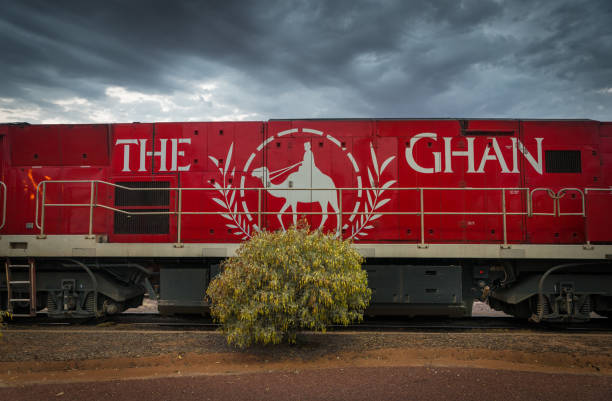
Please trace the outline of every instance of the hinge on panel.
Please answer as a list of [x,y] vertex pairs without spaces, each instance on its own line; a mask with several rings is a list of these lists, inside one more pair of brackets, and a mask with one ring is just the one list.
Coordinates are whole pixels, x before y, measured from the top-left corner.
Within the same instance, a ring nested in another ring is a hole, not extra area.
[[583,246],[583,250],[594,250],[594,246],[590,244],[584,244]]
[[422,249],[426,249],[430,246],[427,244],[417,244],[417,248]]
[[502,249],[511,249],[511,245],[509,244],[501,244],[500,247]]

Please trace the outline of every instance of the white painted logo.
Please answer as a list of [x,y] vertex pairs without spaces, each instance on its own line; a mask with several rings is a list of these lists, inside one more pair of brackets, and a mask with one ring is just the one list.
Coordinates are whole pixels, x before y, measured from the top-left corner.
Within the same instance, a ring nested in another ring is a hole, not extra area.
[[[296,128],[280,132],[261,143],[248,159],[241,170],[260,181],[268,194],[284,201],[277,214],[281,228],[286,229],[282,214],[290,209],[294,225],[297,220],[297,216],[304,206],[318,204],[320,210],[310,209],[315,213],[321,213],[321,219],[318,228],[322,229],[330,214],[336,214],[336,232],[338,236],[345,229],[347,238],[356,238],[368,235],[369,230],[374,228],[374,221],[383,216],[377,212],[392,199],[386,196],[386,191],[397,181],[391,180],[381,183],[381,175],[396,157],[391,155],[379,166],[373,146],[370,144],[371,165],[367,165],[365,169],[360,169],[353,155],[334,137],[321,131],[307,128]],[[212,200],[228,211],[221,216],[231,221],[225,225],[235,234],[247,240],[254,231],[260,230],[246,202],[245,192],[246,176],[242,175],[239,187],[232,187],[231,181],[235,176],[236,167],[232,166],[233,142],[225,158],[225,163],[222,167],[218,158],[209,155],[210,160],[217,166],[222,179],[213,183],[219,195]],[[335,145],[335,150],[344,154],[348,165],[352,166],[357,181],[356,202],[348,208],[340,215],[341,209],[339,193],[334,179],[320,169],[316,162],[318,158],[311,148],[309,140],[313,134],[321,137]],[[302,160],[271,172],[267,166],[251,167],[257,153],[277,139],[293,133],[297,137],[304,135],[308,137],[303,149]],[[367,171],[368,188],[363,188],[362,181]],[[271,181],[284,177],[280,183],[275,184]]]
[[[480,158],[480,162],[476,170],[475,165],[476,160],[475,156],[474,145],[475,137],[466,137],[467,145],[467,150],[464,151],[454,150],[452,144],[453,137],[442,137],[444,150],[443,152],[432,151],[433,162],[429,166],[425,166],[418,164],[414,157],[414,150],[416,145],[420,140],[428,138],[434,141],[438,141],[438,137],[436,133],[419,133],[411,138],[408,146],[405,151],[405,157],[408,164],[414,171],[426,174],[441,173],[453,173],[452,161],[458,157],[466,157],[468,162],[466,173],[484,173],[486,165],[490,161],[496,161],[502,173],[519,173],[518,153],[520,152],[535,171],[541,174],[543,173],[542,164],[542,144],[543,138],[535,138],[537,159],[534,157],[518,139],[514,137],[510,138],[512,151],[512,168],[510,169],[504,157],[496,137],[487,138],[491,146],[486,146],[484,151]],[[492,147],[493,153],[490,152]]]
[[[271,195],[286,200],[277,216],[283,230],[285,229],[282,218],[284,212],[290,208],[293,212],[293,223],[297,224],[298,203],[318,203],[323,211],[327,211],[330,205],[337,217],[337,228],[341,227],[336,187],[331,177],[327,176],[316,166],[310,142],[304,142],[305,150],[302,161],[293,165],[271,172],[264,166],[253,169],[252,175],[260,179]],[[297,166],[299,165],[298,171],[288,175],[284,181],[278,185],[272,183],[272,179]],[[320,230],[328,218],[328,214],[323,214],[319,227]],[[331,191],[317,190],[311,191],[303,190],[308,188],[331,189]]]
[[[191,138],[159,138],[159,151],[146,151],[147,139],[117,139],[115,146],[123,145],[123,165],[122,172],[132,172],[131,168],[136,166],[130,166],[130,146],[134,144],[139,154],[138,172],[146,172],[146,162],[149,157],[159,157],[159,167],[156,171],[162,172],[173,171],[189,171],[191,164],[179,165],[179,158],[185,155],[184,150],[179,150],[179,145],[184,144],[191,144]],[[168,166],[168,141],[170,141],[170,166]]]

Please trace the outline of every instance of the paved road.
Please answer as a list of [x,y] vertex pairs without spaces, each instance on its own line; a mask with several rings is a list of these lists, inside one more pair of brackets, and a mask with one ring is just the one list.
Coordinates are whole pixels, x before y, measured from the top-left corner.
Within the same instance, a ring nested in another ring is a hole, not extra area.
[[388,400],[522,400],[557,400],[612,400],[612,376],[551,374],[465,368],[390,368],[354,368],[207,376],[67,384],[38,385],[0,389],[2,400],[110,400],[114,401],[155,400]]

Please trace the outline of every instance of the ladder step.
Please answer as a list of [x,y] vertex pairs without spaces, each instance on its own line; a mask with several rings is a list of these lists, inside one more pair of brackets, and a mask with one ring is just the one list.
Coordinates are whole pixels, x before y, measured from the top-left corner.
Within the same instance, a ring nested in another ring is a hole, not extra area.
[[[35,272],[35,265],[33,259],[28,259],[27,264],[22,261],[16,261],[12,263],[9,259],[5,259],[5,268],[7,296],[6,295],[8,309],[11,311],[20,303],[24,303],[28,305],[30,310],[29,313],[23,313],[13,314],[13,316],[20,317],[30,317],[36,315],[35,309],[36,303]],[[27,271],[27,277],[19,277],[11,278],[12,273],[13,271],[22,273]],[[24,288],[28,289],[29,294],[21,293],[15,294],[11,292],[17,288],[24,289]],[[21,296],[29,296],[29,298],[13,298],[14,295]]]

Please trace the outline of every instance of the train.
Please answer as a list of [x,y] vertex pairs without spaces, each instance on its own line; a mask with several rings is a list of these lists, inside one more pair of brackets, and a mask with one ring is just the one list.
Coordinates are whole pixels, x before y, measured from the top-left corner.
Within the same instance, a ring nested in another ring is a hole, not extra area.
[[305,218],[311,227],[350,241],[363,256],[372,295],[368,315],[470,317],[474,300],[485,300],[492,308],[533,321],[585,321],[595,314],[610,316],[612,308],[612,122],[585,120],[469,119],[285,119],[264,121],[120,123],[106,124],[0,124],[0,255],[5,263],[0,285],[0,308],[26,318],[45,311],[50,318],[94,318],[116,314],[141,305],[145,296],[156,299],[160,314],[208,314],[210,305],[204,295],[209,282],[219,273],[223,259],[234,256],[240,244],[262,230],[282,230]]

